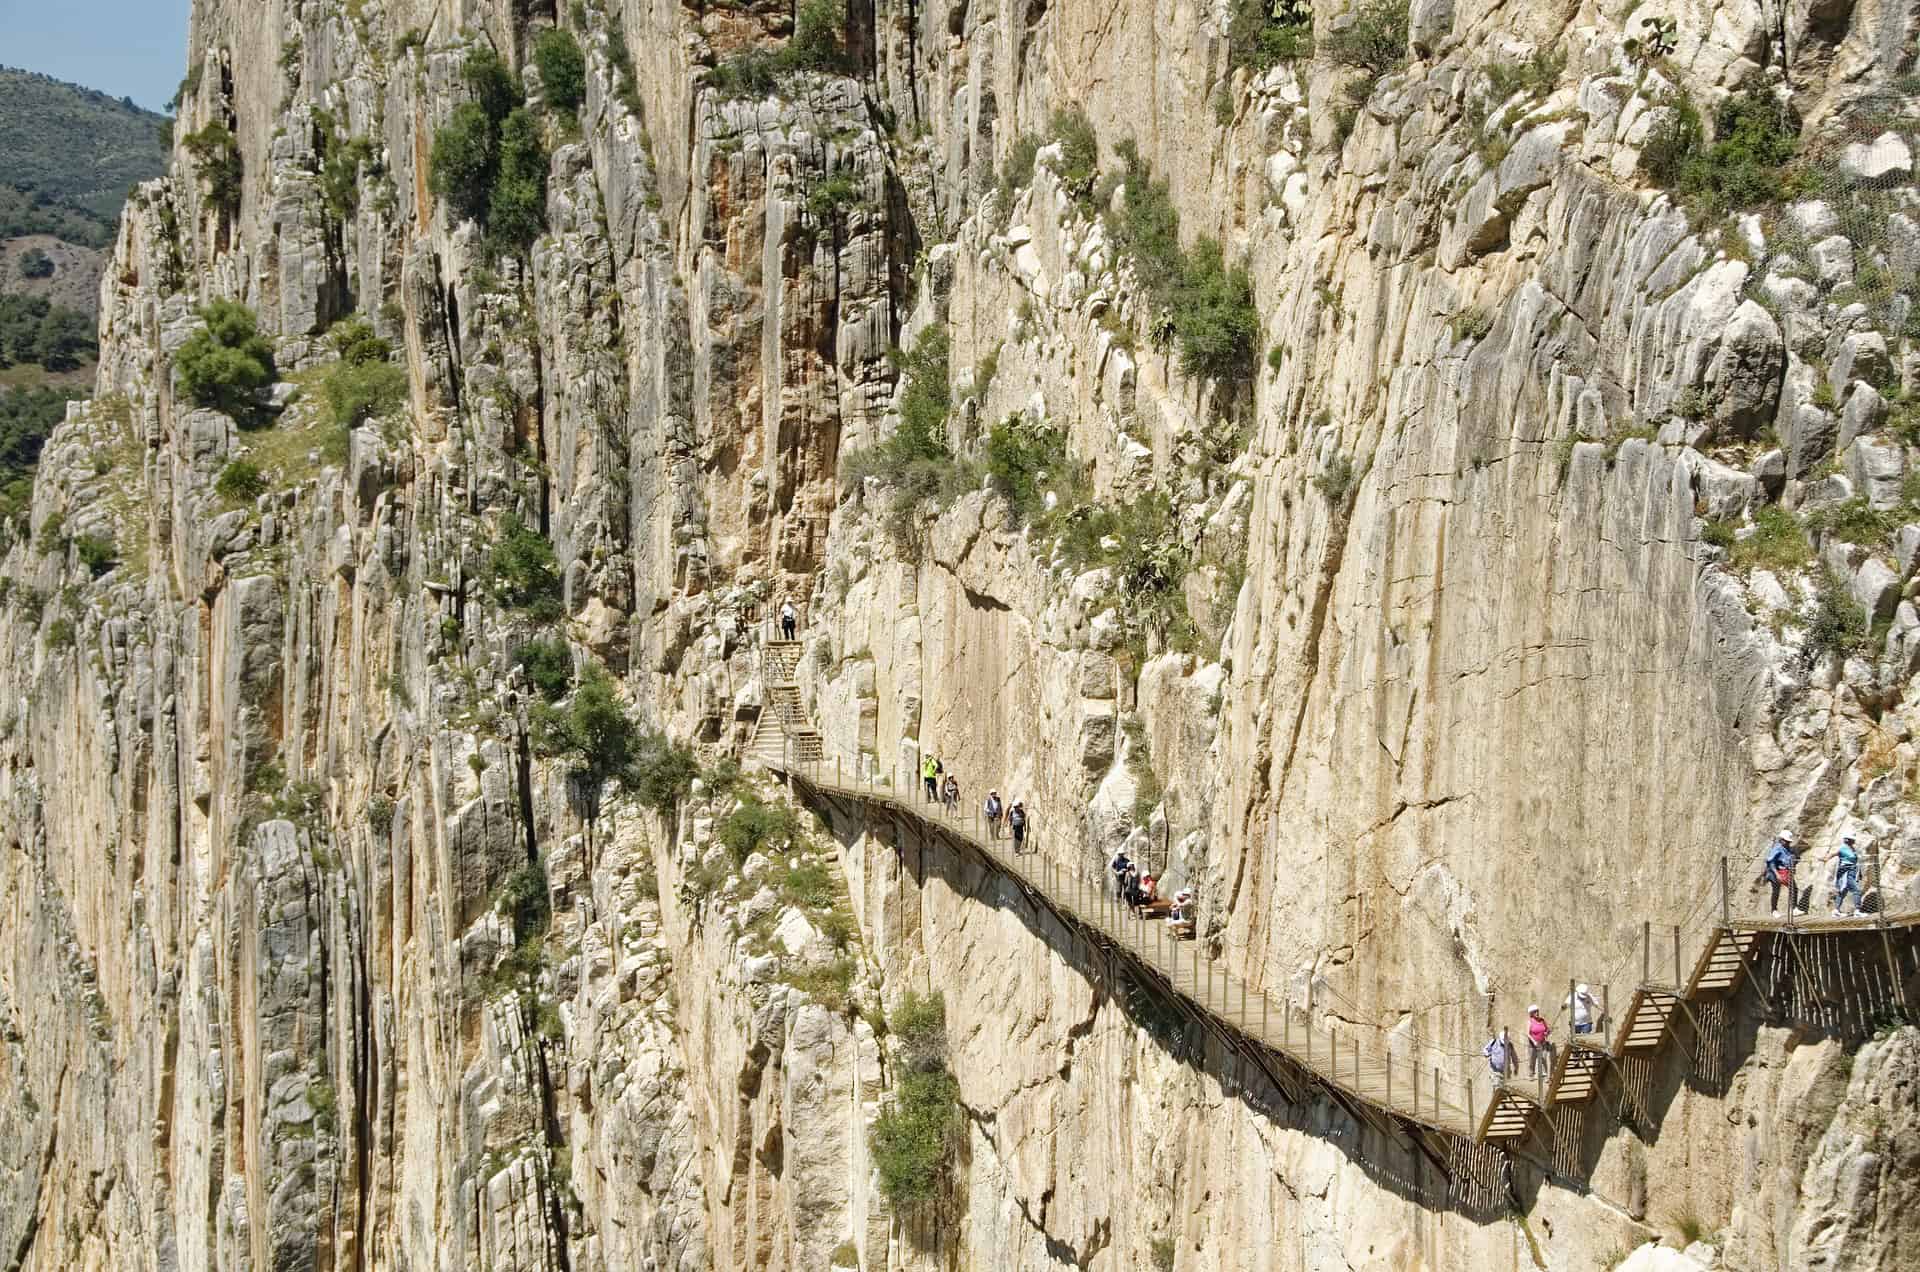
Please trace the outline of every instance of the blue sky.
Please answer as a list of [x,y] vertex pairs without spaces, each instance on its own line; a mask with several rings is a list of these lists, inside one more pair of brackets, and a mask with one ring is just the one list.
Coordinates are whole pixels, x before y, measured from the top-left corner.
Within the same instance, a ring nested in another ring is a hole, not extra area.
[[120,97],[129,96],[142,107],[158,111],[172,97],[184,73],[189,0],[0,0],[0,64],[36,71]]

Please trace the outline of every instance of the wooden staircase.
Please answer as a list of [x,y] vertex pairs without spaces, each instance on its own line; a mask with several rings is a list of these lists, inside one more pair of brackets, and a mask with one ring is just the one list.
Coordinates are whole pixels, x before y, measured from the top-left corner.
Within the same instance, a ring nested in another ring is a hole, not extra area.
[[768,768],[780,768],[785,763],[816,763],[824,757],[824,743],[807,716],[797,680],[797,670],[803,650],[799,641],[768,640],[763,643],[760,662],[762,679],[767,697],[744,755],[750,760]]

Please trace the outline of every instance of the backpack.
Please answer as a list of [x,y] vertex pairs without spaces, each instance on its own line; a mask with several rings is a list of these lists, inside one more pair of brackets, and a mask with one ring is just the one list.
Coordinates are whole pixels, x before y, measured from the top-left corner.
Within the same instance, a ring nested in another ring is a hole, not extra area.
[[1010,824],[1016,827],[1024,827],[1026,818],[1023,808],[1015,807],[1009,816]]

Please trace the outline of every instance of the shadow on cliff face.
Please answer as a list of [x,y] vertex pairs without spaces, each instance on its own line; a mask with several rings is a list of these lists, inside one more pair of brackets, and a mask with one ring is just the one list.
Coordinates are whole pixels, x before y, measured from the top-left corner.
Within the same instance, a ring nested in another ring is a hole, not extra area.
[[1378,1187],[1427,1209],[1456,1212],[1478,1222],[1493,1222],[1509,1215],[1515,1202],[1505,1158],[1498,1150],[1445,1139],[1394,1123],[1390,1131],[1356,1112],[1344,1098],[1310,1082],[1286,1060],[1253,1049],[1171,990],[1156,974],[1062,916],[1044,898],[993,865],[963,840],[911,819],[883,813],[869,814],[824,797],[816,802],[835,838],[851,852],[864,834],[880,845],[892,844],[902,880],[909,876],[916,892],[937,878],[957,896],[1012,914],[1054,955],[1085,980],[1094,993],[1094,1014],[1109,1004],[1123,1012],[1177,1062],[1213,1080],[1221,1094],[1274,1125],[1338,1146]]

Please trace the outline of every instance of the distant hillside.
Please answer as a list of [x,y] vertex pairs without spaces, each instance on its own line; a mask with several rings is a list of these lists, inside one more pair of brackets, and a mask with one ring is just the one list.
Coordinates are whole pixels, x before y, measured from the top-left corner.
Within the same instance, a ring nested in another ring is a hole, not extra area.
[[108,244],[129,186],[162,174],[168,156],[160,135],[166,117],[105,94],[28,71],[0,67],[0,239],[31,234],[52,234],[67,241],[97,247]]

